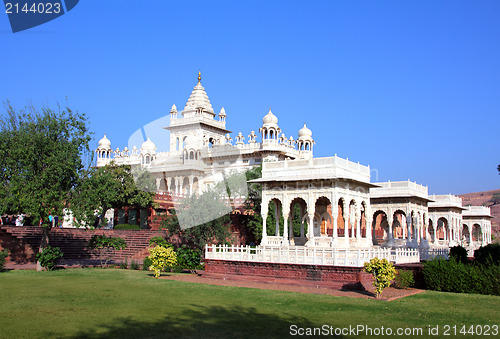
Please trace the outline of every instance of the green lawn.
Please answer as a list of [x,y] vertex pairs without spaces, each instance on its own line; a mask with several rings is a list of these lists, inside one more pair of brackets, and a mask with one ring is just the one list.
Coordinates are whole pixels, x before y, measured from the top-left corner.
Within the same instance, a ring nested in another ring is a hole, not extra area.
[[370,299],[352,298],[197,284],[151,278],[150,272],[112,269],[72,269],[52,272],[14,271],[0,273],[0,338],[162,338],[191,337],[195,338],[284,337],[289,336],[291,324],[303,328],[327,325],[336,328],[363,325],[373,329],[390,328],[394,331],[398,328],[422,328],[424,335],[418,337],[428,337],[428,326],[439,326],[439,335],[443,337],[444,325],[457,325],[457,332],[464,325],[500,325],[500,297],[431,292],[423,293],[390,302]]

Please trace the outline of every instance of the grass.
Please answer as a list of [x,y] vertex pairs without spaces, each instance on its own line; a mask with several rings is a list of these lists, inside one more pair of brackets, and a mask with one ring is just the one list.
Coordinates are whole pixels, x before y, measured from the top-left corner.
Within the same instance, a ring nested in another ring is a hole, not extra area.
[[339,327],[363,325],[373,328],[423,328],[423,337],[428,337],[428,326],[439,327],[440,337],[446,325],[500,325],[500,297],[433,292],[430,291],[390,302],[370,299],[353,298],[196,284],[152,278],[149,272],[142,271],[107,269],[72,269],[51,272],[15,271],[0,273],[0,338],[183,338],[279,338],[288,336],[292,324],[302,327],[320,327],[324,325]]

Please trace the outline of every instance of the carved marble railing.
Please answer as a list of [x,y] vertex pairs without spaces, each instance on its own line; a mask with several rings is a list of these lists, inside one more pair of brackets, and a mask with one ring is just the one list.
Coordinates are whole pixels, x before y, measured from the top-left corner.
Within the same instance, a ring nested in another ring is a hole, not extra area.
[[264,246],[260,246],[253,248],[247,246],[243,247],[207,245],[205,248],[205,258],[208,259],[276,263],[324,265],[339,266],[362,267],[364,263],[375,257],[384,258],[397,264],[402,263],[415,263],[421,261],[418,249],[408,249],[404,248],[400,249],[381,248],[371,249],[348,249],[328,248],[306,247],[302,246],[292,247]]

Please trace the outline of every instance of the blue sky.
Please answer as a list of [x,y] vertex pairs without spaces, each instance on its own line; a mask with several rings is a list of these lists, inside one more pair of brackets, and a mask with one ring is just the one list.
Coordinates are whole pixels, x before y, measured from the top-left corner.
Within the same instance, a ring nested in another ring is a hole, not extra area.
[[[52,106],[68,97],[70,107],[88,115],[95,135],[94,147],[105,132],[115,148],[127,146],[129,137],[139,128],[167,115],[174,102],[182,110],[196,81],[197,71],[202,70],[202,82],[216,112],[223,106],[227,113],[227,127],[235,133],[242,131],[246,137],[252,129],[257,132],[270,106],[279,119],[279,124],[286,135],[295,137],[305,121],[313,132],[315,157],[337,155],[372,167],[372,181],[411,180],[429,186],[429,193],[456,194],[500,188],[500,177],[495,169],[499,163],[500,81],[500,1],[492,1],[157,1],[95,1],[82,1],[66,15],[33,29],[12,34],[6,14],[0,14],[1,65],[0,98],[22,108],[27,102]],[[147,132],[160,149],[165,149],[165,142],[157,132]]]

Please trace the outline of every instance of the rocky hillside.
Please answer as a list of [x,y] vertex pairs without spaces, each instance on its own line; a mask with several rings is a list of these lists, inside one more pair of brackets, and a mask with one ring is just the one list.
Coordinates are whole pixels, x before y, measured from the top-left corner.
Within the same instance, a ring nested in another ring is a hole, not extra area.
[[480,192],[471,193],[460,195],[463,201],[463,205],[486,206],[490,207],[491,211],[491,215],[493,216],[492,223],[493,233],[497,234],[497,237],[500,232],[500,189],[495,190]]

